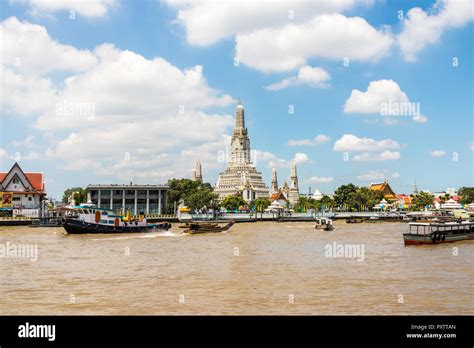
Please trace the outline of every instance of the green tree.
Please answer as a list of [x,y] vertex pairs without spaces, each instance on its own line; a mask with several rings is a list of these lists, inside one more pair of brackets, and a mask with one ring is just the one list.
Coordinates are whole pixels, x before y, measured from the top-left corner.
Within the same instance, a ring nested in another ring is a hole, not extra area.
[[461,198],[459,201],[459,203],[464,204],[469,204],[474,202],[474,187],[461,187],[458,191],[458,195],[462,197]]
[[197,189],[183,194],[184,203],[191,211],[195,211],[202,208],[211,209],[215,209],[219,207],[217,199],[217,195],[212,192],[207,186],[199,186]]
[[444,204],[446,201],[450,199],[450,196],[447,192],[446,194],[439,197],[440,201],[440,204]]
[[424,192],[423,191],[416,194],[412,195],[411,196],[411,201],[415,208],[418,210],[424,209],[426,206],[430,206],[433,205],[434,199],[434,198],[430,193]]
[[339,208],[339,207],[343,207],[342,208],[347,206],[351,207],[355,206],[355,204],[353,200],[355,194],[357,190],[357,187],[351,183],[350,183],[346,185],[341,185],[341,186],[337,188],[334,194],[334,205]]
[[221,203],[221,206],[230,211],[236,210],[241,206],[247,205],[246,204],[246,202],[241,198],[243,197],[235,195],[231,195],[226,197],[225,198]]
[[307,211],[307,210],[313,207],[313,202],[309,199],[306,197],[304,197],[300,196],[295,204],[293,208],[295,212],[302,213],[308,212]]
[[253,204],[251,205],[255,207],[255,211],[258,212],[263,213],[266,208],[271,204],[270,200],[266,198],[257,198],[253,203]]
[[74,188],[69,188],[65,190],[63,195],[62,202],[67,204],[70,196],[72,195],[70,194],[74,194],[75,203],[77,204],[86,203],[87,199],[87,191],[84,189],[80,187],[72,187]]
[[[199,205],[200,200],[212,202],[212,198],[209,196],[209,192],[213,192],[212,186],[208,183],[202,183],[188,179],[175,179],[168,180],[169,189],[167,195],[167,213],[174,213],[174,204],[178,205],[181,200],[185,201],[185,204],[191,200],[193,205],[195,204]],[[197,208],[195,209],[201,209],[204,205]],[[196,192],[203,190],[200,194]],[[203,198],[207,196],[207,200]],[[194,196],[191,198],[188,196]],[[206,206],[209,206],[207,202]],[[187,206],[191,209],[193,208]]]
[[323,207],[326,210],[335,208],[334,207],[334,200],[330,197],[328,195],[324,195],[319,202],[320,202],[320,211]]

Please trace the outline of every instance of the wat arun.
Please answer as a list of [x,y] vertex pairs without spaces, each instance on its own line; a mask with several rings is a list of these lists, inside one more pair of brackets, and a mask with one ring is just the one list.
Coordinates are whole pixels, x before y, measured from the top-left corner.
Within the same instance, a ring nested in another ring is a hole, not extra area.
[[239,99],[236,111],[236,124],[232,134],[230,149],[230,153],[225,171],[220,174],[213,192],[218,195],[218,199],[223,200],[226,196],[241,194],[245,201],[250,202],[258,198],[269,198],[269,190],[263,181],[261,172],[257,171],[255,166],[252,162],[250,148],[250,142],[245,124],[244,108]]

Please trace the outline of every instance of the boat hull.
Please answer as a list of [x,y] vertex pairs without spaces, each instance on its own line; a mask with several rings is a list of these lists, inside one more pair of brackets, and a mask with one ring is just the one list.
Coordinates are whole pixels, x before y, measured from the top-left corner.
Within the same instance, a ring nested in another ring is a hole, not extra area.
[[436,244],[449,243],[466,240],[474,240],[474,233],[470,232],[469,233],[449,234],[444,235],[444,238],[440,239],[439,238],[435,238],[431,235],[419,235],[407,233],[403,234],[404,240],[404,245],[429,245]]
[[62,225],[65,230],[68,234],[89,234],[132,233],[136,233],[153,232],[157,230],[167,230],[171,227],[169,223],[165,223],[152,225],[142,226],[136,226],[132,224],[126,226],[122,226],[116,227],[112,225],[106,225],[91,223],[84,223],[78,220],[66,219]]

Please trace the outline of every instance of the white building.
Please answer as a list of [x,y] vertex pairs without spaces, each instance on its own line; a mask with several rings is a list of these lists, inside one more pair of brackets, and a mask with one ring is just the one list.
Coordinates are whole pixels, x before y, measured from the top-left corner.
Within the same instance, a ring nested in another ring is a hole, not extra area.
[[21,215],[33,217],[41,217],[44,210],[44,203],[46,196],[43,173],[35,172],[24,172],[16,162],[8,172],[0,172],[0,208],[8,215]]

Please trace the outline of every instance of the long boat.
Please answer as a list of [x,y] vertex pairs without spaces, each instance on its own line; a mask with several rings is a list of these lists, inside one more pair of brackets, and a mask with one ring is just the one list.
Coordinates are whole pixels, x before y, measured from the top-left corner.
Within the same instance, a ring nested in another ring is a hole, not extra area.
[[145,217],[131,217],[129,210],[126,215],[116,214],[111,210],[101,208],[97,208],[90,205],[67,208],[65,217],[61,221],[63,227],[68,234],[91,234],[114,233],[134,233],[153,232],[159,230],[168,230],[172,225],[166,222],[155,224],[149,224]]
[[408,232],[403,234],[404,242],[405,245],[415,245],[447,243],[465,240],[474,240],[474,222],[462,221],[464,222],[455,222],[421,223],[417,222],[409,223]]
[[234,221],[230,221],[228,224],[224,225],[219,225],[216,223],[208,223],[194,222],[188,223],[185,225],[179,227],[181,228],[185,228],[184,233],[195,234],[212,233],[223,232],[228,230],[234,225]]

